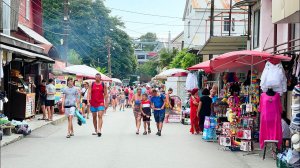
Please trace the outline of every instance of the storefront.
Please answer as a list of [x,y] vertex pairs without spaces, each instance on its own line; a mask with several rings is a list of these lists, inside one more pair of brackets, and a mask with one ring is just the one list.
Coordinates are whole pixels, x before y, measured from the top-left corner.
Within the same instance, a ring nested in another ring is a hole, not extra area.
[[[254,150],[254,144],[260,141],[260,148],[263,148],[265,140],[277,140],[278,147],[282,146],[282,135],[281,120],[282,108],[284,104],[282,100],[282,96],[287,90],[287,80],[283,66],[281,61],[291,61],[290,57],[278,55],[274,55],[262,52],[248,51],[238,51],[224,54],[207,62],[199,64],[189,68],[191,70],[196,70],[198,68],[210,73],[219,74],[218,86],[219,90],[218,99],[213,103],[212,116],[208,116],[204,123],[205,129],[203,133],[203,139],[208,140],[218,140],[219,144],[233,151],[243,151],[250,152]],[[202,88],[206,88],[211,89],[212,87],[206,80],[202,80]]]
[[[36,112],[36,88],[35,83],[38,84],[42,77],[42,65],[55,62],[47,56],[42,54],[44,49],[43,48],[12,37],[3,36],[4,41],[0,44],[0,48],[2,60],[4,80],[3,81],[3,87],[10,102],[4,104],[4,114],[10,119],[22,120],[28,118],[33,117]],[[14,43],[19,45],[11,45]]]

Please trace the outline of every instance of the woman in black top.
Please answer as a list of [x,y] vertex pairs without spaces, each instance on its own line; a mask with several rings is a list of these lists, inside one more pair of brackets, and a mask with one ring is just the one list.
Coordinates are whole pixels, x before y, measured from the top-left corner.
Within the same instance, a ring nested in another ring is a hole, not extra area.
[[208,89],[203,89],[202,94],[202,98],[201,96],[199,104],[198,106],[197,115],[199,118],[199,123],[200,131],[203,132],[204,126],[205,117],[211,115],[211,110],[212,100],[209,96],[210,93]]

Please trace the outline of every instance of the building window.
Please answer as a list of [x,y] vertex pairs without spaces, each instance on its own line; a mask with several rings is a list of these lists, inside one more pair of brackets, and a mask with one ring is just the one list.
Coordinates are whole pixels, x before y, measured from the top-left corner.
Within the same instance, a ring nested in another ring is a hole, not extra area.
[[25,16],[28,21],[29,20],[30,10],[30,0],[26,0],[26,6],[25,13],[26,11]]
[[138,54],[137,59],[141,60],[139,59],[145,59],[145,55],[139,55]]
[[225,31],[229,31],[230,29],[230,22],[229,18],[224,18],[224,26],[223,30]]
[[258,10],[254,12],[254,19],[253,34],[253,48],[257,48],[259,45],[259,38],[260,30],[259,32],[260,26],[260,10]]
[[188,38],[190,38],[190,28],[191,24],[190,26],[190,20],[188,23]]

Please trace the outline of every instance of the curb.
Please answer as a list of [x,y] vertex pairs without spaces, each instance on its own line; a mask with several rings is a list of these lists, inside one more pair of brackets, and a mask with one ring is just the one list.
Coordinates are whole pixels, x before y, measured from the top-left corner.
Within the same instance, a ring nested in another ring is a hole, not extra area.
[[[57,125],[62,123],[68,118],[65,116],[63,117],[62,117],[54,121],[46,123],[46,124],[40,126],[33,129],[32,128],[32,132],[43,127],[51,124],[52,125]],[[14,134],[19,136],[17,136],[17,137],[8,142],[3,143],[3,145],[1,142],[1,147],[3,147],[16,142],[26,137],[26,136],[19,134]]]

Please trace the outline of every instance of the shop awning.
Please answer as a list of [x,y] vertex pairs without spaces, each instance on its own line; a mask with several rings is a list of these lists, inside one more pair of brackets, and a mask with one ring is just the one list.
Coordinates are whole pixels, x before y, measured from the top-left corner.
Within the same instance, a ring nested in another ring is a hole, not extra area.
[[75,75],[80,77],[95,78],[95,76],[97,73],[101,74],[101,80],[106,81],[111,81],[113,80],[109,77],[101,73],[97,70],[94,68],[90,67],[86,65],[72,65],[74,66],[70,66],[63,69],[63,72],[66,73],[75,74]]
[[187,69],[190,70],[202,70],[206,72],[206,73],[210,73],[212,72],[211,65],[211,60],[207,60],[209,61],[205,61],[198,64],[192,66]]
[[49,41],[39,34],[31,29],[21,24],[18,24],[18,27],[26,34],[32,38],[36,41],[43,44],[47,44],[52,46],[52,45]]
[[247,37],[245,36],[211,36],[206,42],[204,46],[200,50],[198,53],[199,54],[207,55],[209,54],[218,55],[233,51],[244,50],[247,48]]
[[255,5],[253,4],[257,3],[257,0],[245,0],[238,2],[233,5],[233,8],[237,7],[250,6]]
[[52,63],[56,62],[54,60],[44,55],[39,54],[28,51],[21,49],[13,47],[8,46],[3,44],[0,44],[0,48],[11,51],[12,52],[22,55],[23,55],[29,58],[29,59],[34,61],[37,60],[43,62]]

